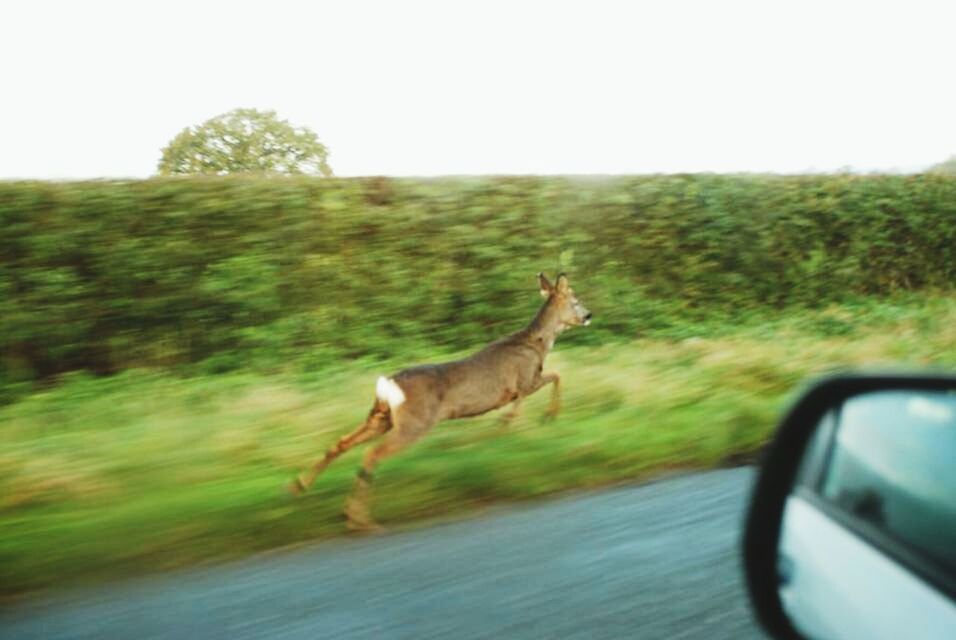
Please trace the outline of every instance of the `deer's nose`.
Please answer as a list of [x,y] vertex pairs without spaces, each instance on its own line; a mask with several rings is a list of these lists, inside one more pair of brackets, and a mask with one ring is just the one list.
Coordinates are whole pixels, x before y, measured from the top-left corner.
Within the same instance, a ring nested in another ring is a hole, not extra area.
[[585,322],[590,322],[592,318],[592,313],[590,312],[588,312],[584,317]]

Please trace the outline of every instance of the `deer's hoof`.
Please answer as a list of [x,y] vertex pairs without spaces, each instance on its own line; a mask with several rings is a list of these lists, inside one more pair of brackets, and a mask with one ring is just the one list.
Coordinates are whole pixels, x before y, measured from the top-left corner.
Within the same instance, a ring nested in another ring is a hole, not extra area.
[[347,518],[346,526],[352,533],[357,534],[369,535],[374,534],[380,534],[386,532],[385,528],[373,520],[358,520],[351,518]]
[[364,533],[364,534],[384,532],[385,529],[372,518],[367,506],[362,502],[351,496],[346,502],[345,513],[347,529],[355,533]]
[[299,497],[305,492],[305,488],[303,484],[298,477],[287,486],[288,493],[295,497]]
[[350,496],[346,500],[344,510],[344,515],[349,523],[354,523],[358,525],[368,522],[372,522],[371,516],[367,505],[362,501]]

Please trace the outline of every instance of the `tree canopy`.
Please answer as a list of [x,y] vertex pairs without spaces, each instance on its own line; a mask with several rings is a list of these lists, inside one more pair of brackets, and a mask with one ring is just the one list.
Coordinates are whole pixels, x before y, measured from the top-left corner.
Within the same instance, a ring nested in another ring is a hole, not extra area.
[[157,169],[160,175],[172,175],[253,173],[332,176],[332,171],[328,163],[328,150],[313,131],[304,127],[295,127],[285,120],[279,119],[274,110],[261,111],[254,109],[235,109],[180,132],[162,151],[162,156]]

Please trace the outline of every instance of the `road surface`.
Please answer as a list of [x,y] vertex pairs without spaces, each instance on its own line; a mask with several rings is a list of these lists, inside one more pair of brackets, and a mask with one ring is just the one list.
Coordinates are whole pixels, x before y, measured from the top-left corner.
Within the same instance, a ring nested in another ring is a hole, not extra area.
[[645,485],[584,494],[531,505],[494,509],[488,514],[430,528],[334,542],[261,556],[240,563],[151,577],[24,605],[0,615],[0,637],[11,639],[218,638],[236,640],[251,638],[290,639],[562,638],[731,639],[761,638],[745,598],[739,566],[738,543],[743,508],[754,472],[741,468],[671,478]]

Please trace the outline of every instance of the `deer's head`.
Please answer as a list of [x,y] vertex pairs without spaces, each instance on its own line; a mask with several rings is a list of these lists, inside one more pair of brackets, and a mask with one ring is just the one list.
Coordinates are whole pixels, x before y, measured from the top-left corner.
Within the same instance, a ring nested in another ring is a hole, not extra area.
[[592,318],[592,314],[579,300],[574,293],[569,284],[567,276],[563,273],[558,276],[555,283],[551,283],[543,273],[539,273],[538,277],[541,296],[547,299],[547,311],[554,316],[559,324],[560,329],[576,326],[588,326]]

